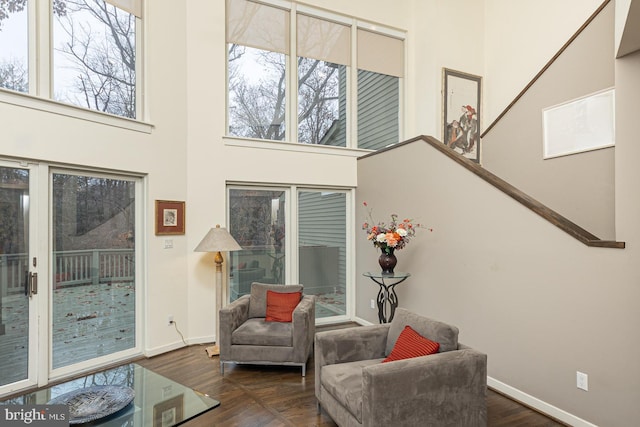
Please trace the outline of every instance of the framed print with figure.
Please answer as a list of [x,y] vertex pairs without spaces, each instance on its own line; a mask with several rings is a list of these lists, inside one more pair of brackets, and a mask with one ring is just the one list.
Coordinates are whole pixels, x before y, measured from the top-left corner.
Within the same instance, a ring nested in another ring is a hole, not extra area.
[[156,200],[155,205],[155,226],[156,235],[176,235],[185,234],[185,202],[179,201]]
[[449,69],[443,67],[443,143],[458,153],[475,162],[480,163],[480,136],[481,102],[481,77]]

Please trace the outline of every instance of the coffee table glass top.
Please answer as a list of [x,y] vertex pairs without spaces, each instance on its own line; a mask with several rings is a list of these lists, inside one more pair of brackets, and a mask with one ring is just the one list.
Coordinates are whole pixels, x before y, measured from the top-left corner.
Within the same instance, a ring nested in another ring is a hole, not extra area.
[[116,413],[84,425],[114,427],[165,427],[179,425],[193,418],[218,406],[220,402],[210,397],[153,372],[139,365],[132,363],[45,388],[0,402],[0,404],[33,405],[43,405],[65,394],[77,392],[80,388],[94,388],[98,386],[126,386],[134,390],[135,396],[132,402]]

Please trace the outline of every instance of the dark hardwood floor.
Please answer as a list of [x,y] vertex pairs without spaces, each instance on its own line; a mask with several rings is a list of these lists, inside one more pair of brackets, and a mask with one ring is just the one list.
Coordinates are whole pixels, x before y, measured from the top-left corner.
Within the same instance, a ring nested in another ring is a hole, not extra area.
[[[337,426],[325,412],[318,414],[314,392],[314,365],[311,359],[308,364],[306,377],[301,377],[301,368],[277,366],[226,365],[224,378],[220,373],[218,357],[208,358],[204,346],[195,345],[147,359],[137,361],[140,365],[219,400],[222,404],[213,410],[184,424],[188,427],[239,426],[245,427],[312,426],[333,427]],[[511,426],[551,427],[563,425],[489,389],[487,398],[488,412],[488,426],[494,427]]]

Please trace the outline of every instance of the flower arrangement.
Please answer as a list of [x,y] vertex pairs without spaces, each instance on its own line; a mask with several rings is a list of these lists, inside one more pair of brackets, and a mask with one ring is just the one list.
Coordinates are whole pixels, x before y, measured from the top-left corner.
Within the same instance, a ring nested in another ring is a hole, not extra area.
[[[395,250],[399,250],[405,247],[415,235],[417,228],[424,228],[421,224],[414,224],[412,219],[405,219],[398,221],[398,214],[391,214],[391,223],[380,222],[376,224],[372,218],[372,209],[368,209],[368,220],[363,223],[362,228],[367,234],[367,239],[371,241],[375,247],[379,248],[385,253],[389,255]],[[363,206],[368,207],[365,201]],[[432,229],[427,230],[432,231]]]

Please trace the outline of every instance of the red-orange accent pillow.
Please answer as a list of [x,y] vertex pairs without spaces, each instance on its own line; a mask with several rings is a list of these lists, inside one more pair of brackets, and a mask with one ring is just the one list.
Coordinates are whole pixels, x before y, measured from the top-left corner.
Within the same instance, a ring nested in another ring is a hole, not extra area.
[[382,361],[382,363],[433,354],[438,352],[440,344],[422,336],[415,331],[411,327],[407,325],[400,334],[389,356]]
[[267,301],[266,314],[265,321],[286,322],[292,322],[292,313],[297,306],[301,299],[301,292],[285,293],[275,292],[268,289],[266,297]]

